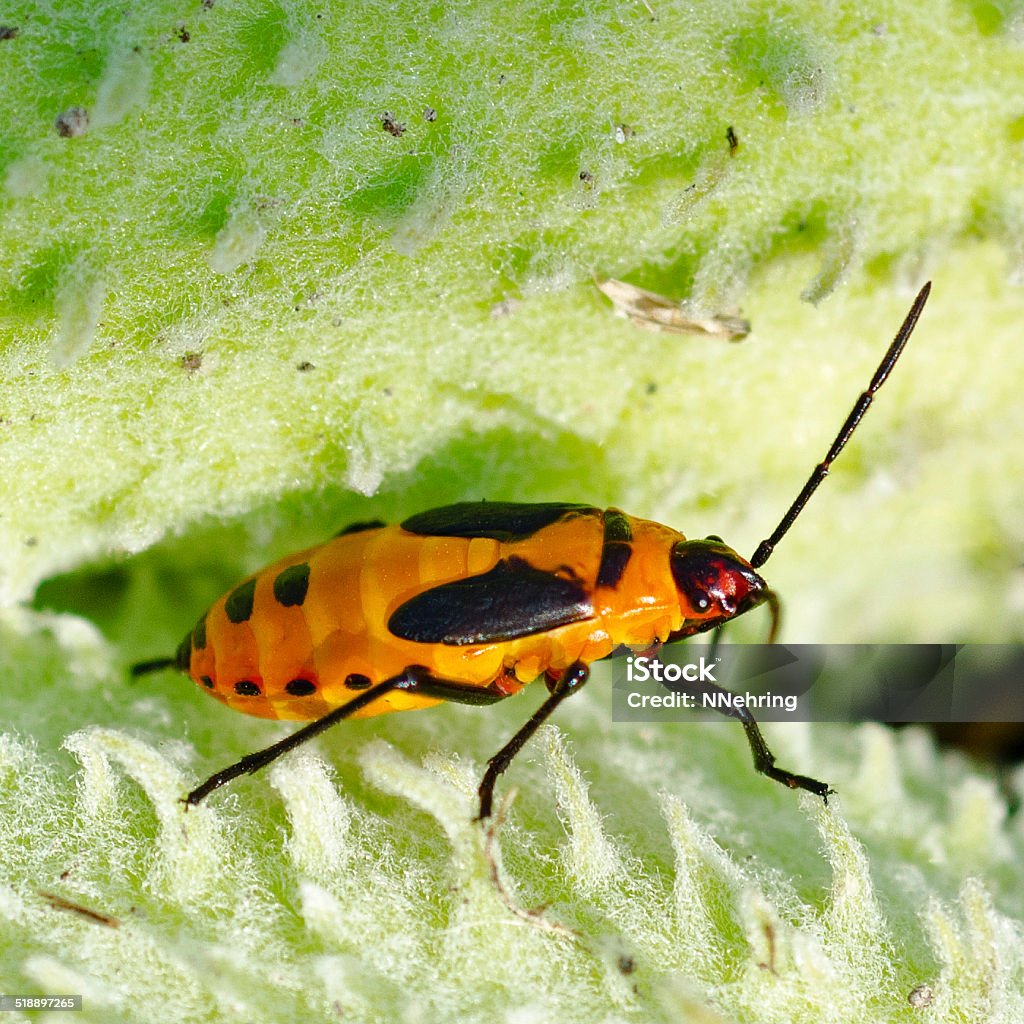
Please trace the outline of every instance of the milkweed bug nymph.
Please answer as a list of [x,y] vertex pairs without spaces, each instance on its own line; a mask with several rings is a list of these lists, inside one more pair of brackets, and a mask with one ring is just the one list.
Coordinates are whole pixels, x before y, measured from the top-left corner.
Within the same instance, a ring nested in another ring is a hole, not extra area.
[[[479,789],[479,819],[490,817],[496,780],[556,706],[587,683],[590,664],[625,646],[645,649],[714,629],[764,603],[771,610],[773,639],[779,625],[779,601],[758,570],[767,562],[845,446],[901,354],[928,299],[930,284],[924,285],[865,391],[861,394],[826,453],[776,527],[747,561],[716,537],[690,541],[674,529],[611,509],[564,503],[467,502],[429,510],[390,526],[378,521],[355,523],[327,542],[284,558],[245,580],[214,603],[182,641],[174,657],[136,664],[133,675],[175,666],[228,707],[256,716],[311,722],[284,739],[217,772],[186,796],[191,806],[243,773],[252,773],[343,719],[430,706],[445,701],[483,705],[502,700],[541,676],[549,696],[488,764]],[[825,799],[831,791],[823,782],[779,768],[748,709],[732,707],[727,713],[742,721],[757,771],[791,788],[804,789]]]

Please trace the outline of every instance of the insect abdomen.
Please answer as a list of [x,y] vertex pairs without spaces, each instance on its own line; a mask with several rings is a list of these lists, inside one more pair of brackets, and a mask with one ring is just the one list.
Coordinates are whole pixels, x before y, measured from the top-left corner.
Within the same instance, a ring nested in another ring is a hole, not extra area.
[[[424,653],[396,640],[385,627],[392,608],[436,581],[462,577],[497,561],[500,546],[495,541],[413,537],[393,525],[342,536],[274,563],[217,600],[190,635],[188,670],[194,680],[235,710],[267,718],[314,719],[347,702],[374,683],[424,659]],[[433,703],[420,696],[412,703],[398,691],[386,699],[391,710]]]

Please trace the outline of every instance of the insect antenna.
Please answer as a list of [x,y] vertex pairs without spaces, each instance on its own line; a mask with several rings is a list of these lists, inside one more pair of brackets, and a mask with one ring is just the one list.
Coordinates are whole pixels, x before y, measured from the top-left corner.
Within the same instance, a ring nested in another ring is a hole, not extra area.
[[913,331],[930,293],[931,282],[927,282],[921,289],[903,323],[877,369],[867,389],[862,392],[837,435],[824,459],[814,468],[804,486],[771,535],[760,543],[749,563],[756,569],[760,567],[769,559],[778,543],[791,527],[817,488],[828,474],[831,466],[846,444],[871,404],[873,397],[885,381],[898,359]]

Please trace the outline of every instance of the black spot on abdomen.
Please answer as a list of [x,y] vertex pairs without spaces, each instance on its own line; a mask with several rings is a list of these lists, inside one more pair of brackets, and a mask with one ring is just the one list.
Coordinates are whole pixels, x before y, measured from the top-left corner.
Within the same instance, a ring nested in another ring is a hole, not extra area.
[[239,624],[249,621],[253,611],[255,589],[257,580],[253,578],[240,585],[228,595],[225,601],[224,610],[229,621],[235,624]]
[[191,662],[192,640],[192,633],[190,632],[177,648],[174,661],[177,668],[184,672],[188,672]]
[[206,618],[206,613],[198,621],[192,631],[192,645],[195,650],[201,650],[205,649],[207,641]]
[[308,563],[302,563],[285,568],[273,581],[273,593],[276,601],[284,607],[300,606],[304,603],[308,589],[310,568]]

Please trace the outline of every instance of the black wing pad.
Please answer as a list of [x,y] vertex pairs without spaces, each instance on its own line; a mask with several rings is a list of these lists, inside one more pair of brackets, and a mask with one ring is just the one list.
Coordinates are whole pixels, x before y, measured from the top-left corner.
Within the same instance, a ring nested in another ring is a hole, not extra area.
[[486,573],[440,585],[410,599],[393,613],[388,624],[389,631],[398,638],[419,643],[438,643],[455,646],[501,642],[538,633],[592,617],[593,610],[588,594],[580,583],[535,568],[523,559],[512,557],[499,563]]
[[401,523],[401,527],[408,532],[420,535],[468,538],[489,538],[504,542],[526,539],[570,513],[598,515],[600,510],[583,504],[553,503],[463,502],[430,510],[413,516]]

